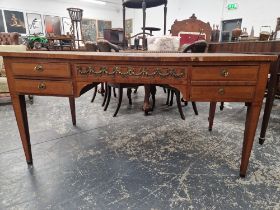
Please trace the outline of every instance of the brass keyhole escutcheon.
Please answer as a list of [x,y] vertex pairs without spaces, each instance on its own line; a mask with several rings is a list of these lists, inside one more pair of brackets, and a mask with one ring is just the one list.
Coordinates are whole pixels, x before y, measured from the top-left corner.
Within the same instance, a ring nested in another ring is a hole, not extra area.
[[45,90],[46,88],[46,84],[43,82],[42,82],[38,85],[38,89],[41,90]]
[[218,91],[219,95],[224,95],[225,93],[225,92],[224,88],[219,88]]
[[224,69],[222,70],[221,71],[221,75],[224,77],[228,77],[229,75],[229,74],[228,70]]
[[34,68],[35,71],[42,72],[44,70],[43,66],[38,64],[38,66],[37,64]]

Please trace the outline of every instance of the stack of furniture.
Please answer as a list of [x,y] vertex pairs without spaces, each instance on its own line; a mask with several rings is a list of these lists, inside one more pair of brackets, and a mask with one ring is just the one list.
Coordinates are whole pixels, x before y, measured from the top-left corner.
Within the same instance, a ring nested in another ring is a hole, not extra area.
[[[140,9],[144,10],[143,11],[143,25],[142,29],[143,31],[142,33],[143,43],[142,45],[143,49],[147,49],[146,42],[146,9],[159,6],[164,5],[164,36],[166,33],[166,25],[167,7],[167,0],[123,0],[123,24],[124,34],[126,34],[125,31],[125,17],[126,11],[125,13],[125,8]],[[125,37],[123,37],[123,44],[125,44]]]

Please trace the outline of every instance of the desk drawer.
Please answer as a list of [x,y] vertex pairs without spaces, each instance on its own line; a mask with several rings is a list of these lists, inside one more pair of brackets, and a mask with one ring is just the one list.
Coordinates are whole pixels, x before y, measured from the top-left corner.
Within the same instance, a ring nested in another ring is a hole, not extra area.
[[70,78],[71,74],[70,68],[68,63],[41,63],[37,62],[39,63],[12,63],[12,71],[15,76],[25,76],[44,77],[51,77],[66,78]]
[[73,95],[73,89],[72,82],[68,81],[55,81],[35,80],[19,79],[15,79],[15,91],[19,93],[33,94],[52,95]]
[[199,67],[193,67],[192,74],[192,80],[201,81],[215,81],[213,80],[220,81],[255,81],[257,80],[258,72],[258,66],[216,66],[218,67],[212,66],[201,66]]
[[224,101],[222,100],[229,101],[237,101],[248,100],[253,99],[255,90],[255,86],[203,86],[193,86],[191,89],[191,98],[194,102],[196,100],[205,101],[212,101],[210,100],[217,101]]

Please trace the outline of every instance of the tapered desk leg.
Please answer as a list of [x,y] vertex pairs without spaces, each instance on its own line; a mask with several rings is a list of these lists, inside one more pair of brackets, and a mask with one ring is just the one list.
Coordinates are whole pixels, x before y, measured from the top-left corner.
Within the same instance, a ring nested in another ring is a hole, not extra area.
[[212,131],[213,123],[215,115],[216,106],[217,102],[210,102],[209,115],[208,119],[209,123],[209,125],[208,130],[211,131]]
[[72,123],[75,127],[76,124],[76,118],[75,103],[75,98],[73,97],[69,97],[70,110],[71,110]]
[[144,101],[143,110],[145,113],[145,115],[148,115],[150,111],[151,113],[152,109],[152,108],[149,101],[151,93],[151,85],[147,85],[149,84],[145,85],[144,84],[145,92]]
[[26,109],[25,96],[23,95],[12,95],[12,102],[16,119],[20,135],[24,151],[27,163],[28,164],[33,164],[32,154],[31,149],[30,138],[28,122],[27,113]]
[[268,85],[268,89],[265,107],[264,111],[262,124],[260,138],[259,137],[259,142],[262,146],[263,142],[264,144],[266,132],[268,125],[269,120],[275,96],[277,87],[277,73],[279,68],[280,62],[279,60],[278,62],[273,64],[271,70],[271,75],[270,80]]
[[245,178],[248,165],[251,152],[254,140],[256,130],[258,123],[259,116],[261,109],[261,104],[256,104],[258,105],[252,104],[248,104],[247,109],[247,113],[245,125],[244,138],[242,151],[242,155],[240,169],[240,176]]

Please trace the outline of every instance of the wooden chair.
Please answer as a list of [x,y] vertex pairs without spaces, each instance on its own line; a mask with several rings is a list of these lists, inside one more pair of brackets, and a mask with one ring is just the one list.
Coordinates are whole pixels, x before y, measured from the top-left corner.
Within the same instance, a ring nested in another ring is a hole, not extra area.
[[[203,53],[206,51],[207,47],[207,42],[209,42],[211,38],[211,33],[212,29],[209,22],[206,23],[200,20],[198,20],[194,13],[189,19],[186,19],[181,21],[175,20],[174,24],[171,26],[171,30],[170,31],[172,35],[173,36],[177,36],[182,32],[191,32],[191,33],[195,32],[201,34],[205,34],[205,40],[199,40],[202,38],[198,35],[196,40],[192,41],[194,43],[182,45],[180,51],[183,53]],[[167,98],[166,105],[172,106],[173,104],[173,98],[175,93],[178,109],[179,111],[182,119],[185,119],[182,109],[181,103],[177,102],[181,100],[179,99],[178,101],[178,94],[180,98],[180,92],[177,90],[173,88],[174,89],[167,88]],[[198,112],[197,107],[195,102],[191,102],[195,114],[198,115]],[[187,106],[188,102],[181,99]]]
[[[212,29],[209,22],[206,23],[200,20],[198,20],[194,13],[189,19],[184,19],[186,20],[179,21],[176,19],[172,26],[170,31],[173,37],[174,36],[178,36],[180,33],[181,32],[195,32],[199,34],[202,34],[202,33],[205,34],[205,40],[208,42],[210,42]],[[199,37],[199,35],[198,34],[198,39]],[[196,39],[195,41],[197,41]]]
[[[127,94],[129,101],[130,106],[132,103],[131,95],[132,91],[132,87],[133,88],[137,89],[139,85],[135,84],[131,85],[132,84],[111,83],[106,83],[105,86],[105,92],[104,99],[102,105],[102,106],[106,106],[104,107],[104,111],[106,111],[109,105],[111,97],[112,87],[113,89],[114,95],[116,98],[116,94],[115,89],[118,88],[118,104],[115,112],[113,116],[116,117],[117,114],[120,108],[122,101],[123,93],[123,89],[126,88],[127,88]],[[100,52],[111,52],[112,50],[116,52],[119,52],[119,48],[118,46],[113,44],[106,40],[98,40],[97,43],[97,47]],[[92,103],[96,95],[97,90],[95,88],[94,94],[92,99]]]
[[[180,91],[179,91],[176,89],[167,85],[160,85],[161,88],[162,86],[164,91],[167,90],[167,98],[166,105],[171,106],[173,106],[173,98],[175,94],[177,106],[179,113],[181,117],[181,119],[185,120],[185,116],[183,112],[180,96]],[[154,86],[151,91],[152,98],[155,94],[156,90],[153,90]],[[152,110],[154,107],[155,101],[153,101],[153,103]],[[197,113],[197,108],[196,111],[195,113]],[[153,100],[155,100],[154,97]],[[195,107],[196,109],[196,106]]]
[[[119,51],[119,47],[118,46],[113,44],[106,40],[102,39],[101,39],[96,43],[91,42],[87,42],[86,41],[85,46],[87,50],[88,51],[92,51],[107,52],[111,52],[112,50],[112,49],[117,52]],[[98,91],[98,87],[96,86],[94,90],[93,97],[92,95],[91,103],[93,103],[98,92],[103,96],[104,96],[104,100],[103,101],[102,106],[104,106],[106,101],[107,95],[106,88],[106,84],[102,83],[101,84],[101,89]],[[114,88],[114,95],[116,98],[116,93]]]
[[123,89],[126,88],[127,88],[127,96],[129,100],[129,105],[132,105],[132,97],[131,99],[132,88],[137,88],[140,86],[138,85],[131,84],[115,83],[107,83],[106,86],[106,97],[104,101],[106,102],[104,109],[104,111],[106,111],[109,105],[111,97],[112,87],[113,89],[117,88],[118,90],[118,102],[117,107],[113,116],[114,117],[116,117],[120,108],[122,102],[123,94]]
[[[167,89],[167,98],[166,105],[171,106],[173,105],[173,101],[174,95],[176,96],[176,100],[178,109],[182,119],[184,120],[185,118],[182,109],[181,101],[185,103],[185,106],[189,105],[188,104],[188,102],[183,100],[184,99],[180,99],[180,93],[177,89],[167,86],[161,86]],[[206,51],[207,47],[207,42],[203,40],[201,40],[194,42],[195,43],[189,45],[185,45],[181,48],[181,52],[184,53],[203,53]],[[197,107],[195,102],[191,102],[192,104],[193,110],[196,116],[198,113]]]
[[[85,44],[85,51],[92,52],[97,52],[98,50],[97,44],[95,42],[89,41],[87,41],[83,44]],[[94,88],[93,97],[92,95],[91,103],[93,103],[97,94],[98,90],[98,86],[96,85]],[[101,92],[102,96],[104,96],[104,94],[102,90]],[[101,89],[102,89],[103,83],[101,85]],[[103,88],[104,90],[104,87]],[[105,90],[104,91],[105,93]]]

